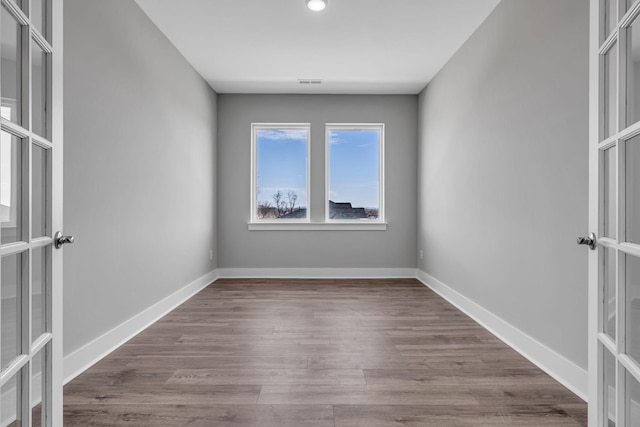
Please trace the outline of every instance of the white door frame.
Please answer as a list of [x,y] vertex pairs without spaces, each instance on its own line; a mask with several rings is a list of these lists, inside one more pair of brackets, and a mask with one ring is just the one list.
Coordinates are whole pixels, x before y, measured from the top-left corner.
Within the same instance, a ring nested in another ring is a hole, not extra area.
[[[8,280],[8,284],[16,288],[15,303],[20,309],[15,315],[8,314],[0,320],[15,322],[16,358],[9,352],[10,357],[0,369],[0,383],[7,386],[7,393],[0,393],[0,422],[9,423],[18,418],[23,426],[32,426],[32,409],[43,399],[41,407],[43,426],[62,426],[63,422],[62,273],[62,251],[54,248],[55,232],[62,229],[63,181],[63,65],[63,0],[1,0],[2,11],[16,28],[19,44],[17,49],[6,48],[16,56],[16,80],[20,82],[12,96],[21,100],[20,110],[21,118],[18,124],[11,118],[0,118],[1,130],[13,136],[17,142],[21,171],[17,193],[21,194],[19,221],[4,223],[20,232],[16,242],[0,245],[0,257],[4,259],[16,256],[16,275]],[[34,179],[36,146],[43,162],[37,164],[43,179],[37,187]],[[33,273],[36,269],[43,276],[39,281],[40,288],[35,294]],[[43,201],[41,209],[35,210],[34,188],[38,189],[38,202]],[[37,250],[42,252],[39,258],[44,264],[35,265],[33,253]],[[38,301],[39,308],[38,318],[34,317],[33,301]],[[33,337],[33,324],[37,319],[39,327]],[[36,22],[35,16],[45,17],[46,23]],[[44,375],[37,372],[36,368],[43,368]],[[36,356],[42,365],[35,365]],[[36,222],[46,226],[36,228]],[[37,388],[32,387],[34,380]]]
[[[63,19],[64,0],[52,0],[51,9],[52,41],[55,50],[52,57],[51,84],[52,110],[51,114],[53,151],[52,162],[52,220],[51,231],[63,230],[63,144],[64,140],[63,121]],[[52,278],[51,316],[53,340],[52,339],[50,382],[51,397],[50,395],[52,426],[63,426],[63,251],[52,249]]]
[[[599,181],[598,170],[598,150],[600,109],[599,104],[599,56],[595,52],[599,50],[600,26],[600,0],[590,0],[589,47],[589,136],[589,181],[588,186],[589,190],[589,215],[588,224],[589,230],[598,230],[599,209],[598,196]],[[599,415],[598,374],[599,370],[598,345],[598,322],[599,318],[598,295],[598,256],[597,251],[588,251],[588,258],[588,388],[589,392],[588,419],[588,427],[595,427],[599,425]]]
[[[629,355],[628,342],[629,323],[627,314],[627,276],[626,261],[628,257],[640,258],[640,245],[627,242],[626,193],[626,153],[628,141],[640,134],[640,122],[631,122],[627,109],[627,62],[629,58],[629,27],[640,20],[640,0],[590,0],[589,70],[590,74],[589,133],[589,230],[598,236],[596,248],[588,253],[588,286],[589,308],[588,314],[589,398],[588,418],[590,427],[606,427],[610,419],[618,427],[629,427],[629,403],[627,376],[640,382],[640,364]],[[616,51],[615,84],[607,89],[606,54]],[[606,387],[605,356],[615,364],[613,376],[615,387]],[[614,255],[611,280],[604,276],[605,267],[605,249]],[[610,148],[616,148],[611,168],[615,173],[608,174],[604,154]],[[610,29],[605,24],[610,5],[615,5],[616,9]],[[611,209],[605,210],[605,195],[611,193],[616,196]],[[614,230],[610,229],[605,238],[605,220],[607,216],[615,222]],[[611,302],[605,292],[605,282],[614,287]],[[614,94],[613,103],[609,104],[609,92]],[[605,188],[605,178],[609,179],[612,185]],[[608,335],[606,325],[615,332]],[[609,107],[617,109],[612,115]],[[612,129],[605,134],[607,127]]]

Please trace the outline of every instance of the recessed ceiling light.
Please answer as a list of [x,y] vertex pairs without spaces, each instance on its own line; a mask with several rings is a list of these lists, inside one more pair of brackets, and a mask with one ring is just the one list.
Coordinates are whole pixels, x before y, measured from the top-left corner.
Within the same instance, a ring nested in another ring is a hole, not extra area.
[[306,3],[309,9],[313,11],[322,11],[327,6],[328,0],[306,0]]

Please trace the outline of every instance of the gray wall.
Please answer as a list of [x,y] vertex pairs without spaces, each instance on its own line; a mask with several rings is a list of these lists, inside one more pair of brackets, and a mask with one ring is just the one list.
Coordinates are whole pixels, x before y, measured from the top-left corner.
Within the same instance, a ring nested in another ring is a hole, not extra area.
[[588,3],[583,0],[511,0],[501,2],[492,14],[420,95],[418,249],[424,249],[424,260],[417,261],[420,268],[584,368],[587,364],[587,250],[575,244],[576,236],[587,234],[588,99]]
[[[416,229],[417,125],[417,96],[270,95],[223,95],[218,96],[219,122],[218,203],[219,267],[228,268],[415,268]],[[324,212],[324,124],[334,122],[350,123],[385,122],[386,178],[386,216],[389,224],[387,231],[248,231],[247,226],[250,214],[250,167],[251,137],[250,126],[254,122],[311,123],[311,199],[312,219]]]
[[76,244],[64,247],[64,350],[68,354],[201,276],[216,268],[215,260],[209,260],[209,251],[216,248],[216,184],[216,95],[132,0],[65,0],[65,94],[65,165],[64,176],[65,232],[76,236]]

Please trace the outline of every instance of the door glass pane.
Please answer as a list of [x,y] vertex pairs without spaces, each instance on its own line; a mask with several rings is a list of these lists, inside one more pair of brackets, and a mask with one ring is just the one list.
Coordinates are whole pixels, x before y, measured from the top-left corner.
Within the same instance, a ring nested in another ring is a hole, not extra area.
[[629,141],[626,146],[626,237],[626,241],[633,243],[640,244],[640,135]]
[[616,425],[616,373],[615,366],[616,362],[614,356],[604,347],[604,367],[603,372],[604,376],[603,387],[603,397],[604,409],[603,413],[604,419],[604,426],[613,427]]
[[632,4],[633,4],[635,0],[624,0],[623,3],[624,11],[623,9],[623,14],[627,12]]
[[1,401],[2,427],[8,426],[13,427],[22,426],[21,413],[21,402],[19,398],[21,394],[21,373],[19,372],[6,383],[2,387],[0,391],[1,395]]
[[43,421],[43,414],[42,409],[43,399],[46,395],[45,391],[43,387],[44,383],[44,378],[46,371],[44,363],[45,361],[44,354],[45,350],[43,349],[32,358],[32,370],[31,385],[32,399],[31,403],[32,415],[32,427],[38,427],[46,425]]
[[34,144],[32,152],[32,237],[35,238],[48,235],[47,212],[46,208],[47,204],[47,181],[48,177],[47,164],[47,150]]
[[41,34],[47,38],[46,30],[45,15],[45,0],[31,0],[31,21],[34,26],[39,30]]
[[626,321],[627,329],[627,353],[640,363],[640,258],[635,257],[630,255],[626,255],[626,271],[625,275],[626,287],[626,313],[627,317]]
[[640,383],[628,371],[626,374],[626,388],[627,388],[625,409],[626,407],[626,427],[640,427]]
[[47,296],[48,287],[46,285],[47,258],[48,248],[38,248],[32,250],[32,314],[32,341],[35,341],[42,333],[46,332]]
[[0,48],[1,60],[1,68],[0,72],[1,80],[1,116],[6,119],[18,124],[22,123],[21,113],[22,103],[22,99],[21,92],[22,88],[20,52],[21,52],[21,27],[5,7],[3,6],[0,11],[0,19],[1,37],[2,43]]
[[615,250],[608,248],[604,248],[603,265],[603,293],[604,298],[603,317],[603,331],[615,340],[616,338],[616,254]]
[[603,180],[604,178],[602,199],[604,204],[603,209],[603,215],[604,229],[601,234],[605,237],[616,238],[616,190],[617,188],[616,183],[617,169],[616,171],[617,149],[615,146],[603,152]]
[[22,240],[22,144],[20,139],[6,132],[0,131],[0,220],[1,228],[0,232],[2,244],[11,243]]
[[604,13],[605,19],[605,39],[610,34],[617,24],[618,19],[617,18],[617,6],[618,0],[605,0],[605,15]]
[[640,120],[640,19],[636,19],[629,28],[628,34],[627,73],[627,125],[630,125]]
[[23,276],[22,271],[22,266],[23,258],[22,254],[15,254],[3,257],[1,262],[1,275],[0,298],[2,304],[1,309],[1,327],[0,331],[1,337],[0,346],[1,344],[0,364],[4,369],[13,359],[21,353],[21,285]]
[[32,126],[32,130],[43,137],[47,137],[46,108],[46,93],[47,89],[46,80],[46,62],[47,58],[44,52],[37,43],[32,40]]
[[617,73],[618,65],[617,42],[604,54],[604,114],[603,127],[605,139],[611,136],[617,132]]

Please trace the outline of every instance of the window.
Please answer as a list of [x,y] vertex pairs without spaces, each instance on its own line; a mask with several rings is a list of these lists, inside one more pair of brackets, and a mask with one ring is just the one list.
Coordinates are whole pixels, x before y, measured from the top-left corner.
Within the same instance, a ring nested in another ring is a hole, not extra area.
[[326,205],[326,218],[327,222],[339,221],[343,222],[360,221],[384,222],[384,165],[383,161],[384,145],[384,124],[327,124],[326,129],[326,192],[327,196]]
[[[325,146],[325,158],[319,157],[311,158],[311,124],[253,123],[251,127],[251,213],[248,230],[386,230],[384,211],[384,124],[325,124],[325,141],[314,141],[316,145]],[[311,183],[310,170],[313,166],[316,171],[324,169],[326,175],[317,182]],[[321,207],[324,199],[325,211],[310,212],[311,196]],[[312,186],[315,190],[313,195],[309,194]],[[324,178],[325,192],[321,192]]]
[[308,204],[309,186],[309,146],[310,124],[252,124],[252,169],[251,216],[252,222],[309,222]]

